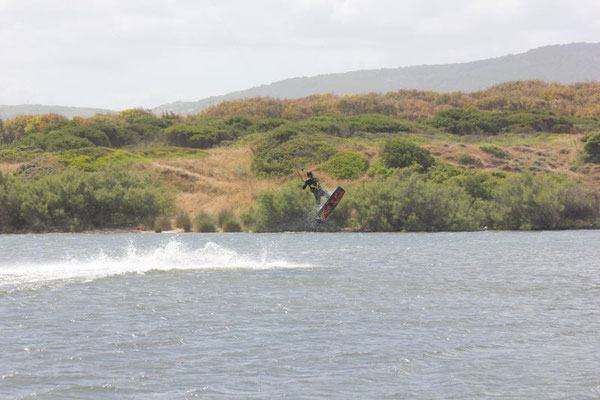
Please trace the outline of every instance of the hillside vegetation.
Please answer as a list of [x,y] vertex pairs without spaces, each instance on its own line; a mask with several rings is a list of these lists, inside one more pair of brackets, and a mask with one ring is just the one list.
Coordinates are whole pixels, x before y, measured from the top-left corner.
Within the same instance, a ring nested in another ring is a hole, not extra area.
[[[425,231],[498,229],[556,229],[597,227],[599,214],[600,162],[600,83],[565,85],[535,81],[505,83],[480,92],[442,94],[433,92],[411,91],[345,96],[319,95],[293,100],[258,98],[226,102],[186,117],[169,113],[158,116],[139,108],[71,120],[55,114],[18,117],[0,122],[0,231],[7,232],[126,228],[166,230],[176,227],[185,230],[214,231],[358,230],[363,231]],[[341,184],[348,193],[327,224],[314,225],[314,202],[310,193],[301,191],[300,170],[313,170],[329,190]]]

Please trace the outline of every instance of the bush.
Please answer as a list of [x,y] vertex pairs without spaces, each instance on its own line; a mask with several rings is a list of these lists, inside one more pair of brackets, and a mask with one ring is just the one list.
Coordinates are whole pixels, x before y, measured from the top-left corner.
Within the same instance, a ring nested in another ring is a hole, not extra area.
[[242,228],[239,222],[232,220],[228,220],[223,224],[222,229],[223,232],[229,232],[231,233],[236,232],[242,232]]
[[490,144],[484,144],[479,147],[482,151],[492,155],[497,158],[506,159],[504,158],[509,158],[510,154],[509,152],[503,149],[496,145]]
[[481,160],[477,157],[464,152],[457,155],[456,160],[459,164],[466,165],[478,166],[482,164]]
[[108,123],[96,122],[88,126],[104,133],[108,139],[111,147],[120,147],[126,145],[135,144],[141,141],[141,136],[136,132],[126,127],[120,126],[113,123]]
[[322,230],[335,231],[345,226],[349,217],[349,210],[346,206],[345,196],[335,211],[328,219],[326,224],[320,224],[316,223],[317,208],[315,207],[313,195],[308,191],[302,191],[298,184],[291,183],[277,191],[270,191],[259,193],[251,211],[242,216],[245,225],[251,230],[257,232],[311,231]]
[[175,226],[180,229],[183,229],[185,233],[186,232],[190,232],[191,230],[191,220],[189,215],[185,212],[181,210],[177,212],[175,219]]
[[272,131],[263,139],[261,143],[255,150],[254,158],[252,164],[252,170],[260,176],[278,176],[292,173],[295,169],[311,164],[319,163],[325,161],[331,157],[336,151],[330,140],[320,135],[299,133],[298,131],[283,126]]
[[497,226],[502,229],[562,229],[582,227],[582,221],[592,221],[599,217],[598,209],[599,205],[597,195],[574,181],[562,176],[550,175],[515,174],[510,176],[499,184],[494,193]]
[[425,122],[432,126],[454,134],[463,135],[478,133],[486,133],[497,134],[506,124],[498,119],[498,113],[486,113],[473,109],[453,109],[439,112],[435,117]]
[[216,228],[214,218],[207,213],[201,212],[194,219],[194,226],[196,227],[196,231],[203,233],[216,232]]
[[449,110],[440,111],[435,117],[425,122],[427,124],[454,134],[463,135],[480,133],[497,134],[506,130],[514,130],[520,132],[542,132],[567,133],[571,131],[573,127],[573,122],[567,117],[563,116],[559,116],[547,111],[529,110],[525,111],[497,112],[484,112],[474,109],[453,109]]
[[348,118],[348,124],[351,132],[387,133],[405,132],[410,130],[410,125],[403,121],[387,116],[380,114],[364,114]]
[[434,164],[434,160],[428,150],[424,149],[409,141],[401,139],[387,141],[382,152],[382,157],[385,167],[390,168],[402,168],[417,165],[421,170],[425,171]]
[[171,225],[170,220],[167,216],[163,215],[159,215],[155,220],[153,225],[155,233],[161,233],[162,231],[166,231],[171,230]]
[[334,177],[340,179],[355,179],[365,173],[368,168],[368,160],[359,154],[352,152],[343,152],[335,154],[325,165],[323,165],[320,169],[327,172]]
[[96,171],[109,166],[121,165],[121,166],[137,162],[147,162],[146,159],[132,152],[120,149],[118,150],[101,147],[86,147],[88,148],[74,149],[60,152],[57,154],[61,161],[69,166],[86,171]]
[[199,148],[210,148],[224,140],[231,140],[234,136],[226,131],[213,126],[200,124],[179,124],[170,127],[164,130],[163,133],[166,139],[167,143],[176,146]]
[[74,169],[68,169],[62,172],[25,181],[15,177],[4,181],[3,190],[6,196],[10,213],[7,226],[0,227],[0,230],[35,230],[39,231],[54,230],[78,230],[111,227],[122,227],[146,224],[151,226],[158,215],[166,214],[172,202],[172,196],[157,185],[156,179],[152,175],[139,176],[117,167],[91,173],[87,173]]
[[592,132],[584,137],[584,160],[587,162],[600,163],[600,132]]
[[414,173],[401,171],[386,179],[367,182],[359,185],[355,188],[349,206],[355,213],[360,230],[367,231],[453,231],[474,230],[482,226],[483,214],[463,188],[451,183],[438,184],[424,179],[422,175]]
[[217,216],[217,226],[221,228],[221,231],[226,232],[241,232],[242,230],[241,224],[237,221],[234,215],[231,211],[227,210],[221,210]]
[[385,166],[383,160],[380,158],[376,158],[372,163],[368,171],[368,175],[371,177],[380,176],[385,177],[390,176],[393,170]]
[[90,140],[60,131],[53,131],[44,137],[40,136],[35,138],[36,140],[32,143],[48,151],[55,151],[88,147],[93,147],[95,146]]

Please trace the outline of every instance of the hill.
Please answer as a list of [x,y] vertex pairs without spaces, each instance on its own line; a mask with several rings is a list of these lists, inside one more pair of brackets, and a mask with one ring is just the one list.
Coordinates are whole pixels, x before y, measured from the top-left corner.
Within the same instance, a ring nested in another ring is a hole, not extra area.
[[358,71],[288,79],[220,96],[214,96],[193,102],[177,102],[154,107],[153,112],[158,114],[169,111],[182,114],[192,114],[223,101],[256,97],[286,98],[290,99],[325,93],[342,94],[357,94],[373,92],[383,93],[403,89],[429,90],[439,92],[450,92],[459,91],[468,92],[481,90],[503,82],[521,80],[541,80],[566,84],[600,80],[600,43],[571,43],[573,44],[547,46],[538,48],[519,54],[463,63],[436,65],[427,65]]
[[78,107],[54,106],[35,104],[25,104],[21,105],[0,105],[0,119],[10,119],[22,115],[58,114],[68,118],[79,117],[85,118],[90,117],[96,114],[105,114],[114,113],[114,111],[106,109]]
[[[504,83],[480,92],[439,93],[413,90],[363,95],[316,95],[298,99],[257,98],[223,102],[200,113],[184,117],[173,114],[156,115],[139,109],[70,120],[56,114],[16,117],[0,123],[0,232],[59,231],[124,228],[167,230],[172,226],[201,231],[293,231],[318,230],[399,231],[445,231],[491,229],[559,229],[599,227],[600,221],[600,108],[597,104],[600,82],[569,84],[526,81]],[[347,192],[343,202],[326,225],[314,227],[314,200],[298,181],[302,169],[313,170],[328,190],[340,184]]]

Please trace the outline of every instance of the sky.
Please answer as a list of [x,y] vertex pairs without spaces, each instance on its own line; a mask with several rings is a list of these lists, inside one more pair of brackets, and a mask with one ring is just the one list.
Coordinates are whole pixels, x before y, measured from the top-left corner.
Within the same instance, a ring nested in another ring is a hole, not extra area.
[[600,0],[224,0],[0,0],[0,105],[34,104],[94,107],[118,110],[137,107],[150,108],[175,101],[194,101],[289,78],[359,70],[463,62],[519,53],[541,46],[577,42],[600,42]]

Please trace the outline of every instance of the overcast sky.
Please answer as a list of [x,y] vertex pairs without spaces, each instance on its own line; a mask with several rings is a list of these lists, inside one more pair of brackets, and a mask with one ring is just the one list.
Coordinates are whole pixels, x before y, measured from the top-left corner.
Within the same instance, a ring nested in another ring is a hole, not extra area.
[[217,0],[0,0],[0,104],[44,104],[122,109],[136,107],[149,108],[178,100],[193,101],[288,78],[365,69],[471,61],[521,52],[544,45],[578,42],[600,42],[600,0]]

